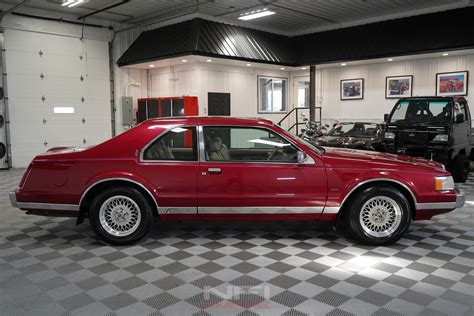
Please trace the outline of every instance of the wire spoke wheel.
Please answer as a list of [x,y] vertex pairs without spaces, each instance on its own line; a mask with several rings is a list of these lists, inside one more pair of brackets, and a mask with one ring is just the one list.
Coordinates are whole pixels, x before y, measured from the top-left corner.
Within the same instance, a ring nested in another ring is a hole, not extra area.
[[394,200],[385,196],[377,196],[368,200],[362,207],[359,218],[360,224],[365,233],[372,237],[379,238],[389,236],[397,230],[401,223],[402,213],[399,204]]
[[128,236],[129,235],[136,231],[140,224],[141,220],[141,214],[140,209],[136,202],[127,196],[117,195],[119,196],[113,196],[107,199],[101,206],[99,212],[99,220],[102,227],[109,234],[120,237]]

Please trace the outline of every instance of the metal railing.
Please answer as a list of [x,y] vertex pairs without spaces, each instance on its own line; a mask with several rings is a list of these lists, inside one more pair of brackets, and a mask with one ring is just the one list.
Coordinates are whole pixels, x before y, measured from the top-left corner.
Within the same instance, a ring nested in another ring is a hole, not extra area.
[[[309,107],[295,107],[284,116],[277,124],[281,126],[283,122],[295,113],[296,117],[295,122],[288,129],[288,131],[292,131],[294,127],[295,129],[296,127],[296,135],[299,135],[299,126],[304,125],[306,124],[300,120],[300,118],[299,111],[304,110],[309,110]],[[322,112],[322,108],[320,107],[315,107],[316,110],[319,114],[319,120],[314,121],[319,125],[321,124]]]

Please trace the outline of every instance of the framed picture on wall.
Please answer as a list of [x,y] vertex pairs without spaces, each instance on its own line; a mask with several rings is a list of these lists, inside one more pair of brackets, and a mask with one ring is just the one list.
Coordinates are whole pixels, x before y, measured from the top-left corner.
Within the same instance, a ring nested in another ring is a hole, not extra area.
[[364,87],[364,79],[362,78],[357,78],[355,79],[351,79],[341,80],[340,89],[341,89],[340,94],[340,96],[341,100],[358,100],[363,99]]
[[436,74],[436,96],[450,96],[457,95],[464,96],[468,94],[468,71],[460,71],[462,72],[439,73]]
[[412,96],[412,92],[413,76],[411,75],[407,75],[403,76],[386,76],[386,98],[388,99],[393,98],[410,97]]

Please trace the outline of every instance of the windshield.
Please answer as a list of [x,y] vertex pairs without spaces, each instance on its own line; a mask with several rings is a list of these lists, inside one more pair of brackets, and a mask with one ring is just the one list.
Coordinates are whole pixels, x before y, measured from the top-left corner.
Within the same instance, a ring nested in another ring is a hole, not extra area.
[[357,122],[355,123],[336,123],[333,128],[329,131],[328,136],[346,137],[372,137],[376,136],[378,131],[377,124],[373,123],[361,123]]
[[451,107],[449,101],[432,99],[422,99],[418,100],[406,100],[400,101],[392,112],[389,121],[392,124],[414,124],[448,124],[451,119]]
[[[324,154],[325,150],[323,147],[316,145],[305,140],[297,136],[290,133],[286,133],[294,139],[301,143],[302,143],[313,151],[320,155]],[[282,130],[284,130],[283,128],[277,125],[274,125],[278,128]]]

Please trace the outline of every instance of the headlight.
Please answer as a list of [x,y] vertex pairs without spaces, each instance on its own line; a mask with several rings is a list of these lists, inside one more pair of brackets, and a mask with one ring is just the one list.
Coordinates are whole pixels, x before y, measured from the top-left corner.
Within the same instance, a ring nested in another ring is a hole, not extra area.
[[454,190],[454,182],[452,176],[437,176],[435,179],[435,190],[437,191]]
[[395,133],[391,132],[385,132],[384,137],[386,139],[395,139]]
[[442,142],[447,142],[449,140],[449,136],[446,134],[439,134],[434,137],[433,141]]

